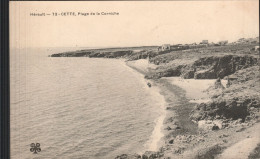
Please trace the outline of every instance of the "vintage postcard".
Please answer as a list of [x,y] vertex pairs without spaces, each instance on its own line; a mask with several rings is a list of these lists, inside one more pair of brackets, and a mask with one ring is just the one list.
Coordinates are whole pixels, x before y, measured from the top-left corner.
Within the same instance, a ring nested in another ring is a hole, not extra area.
[[76,1],[10,1],[10,131],[11,159],[18,159],[160,159],[260,159],[260,118],[259,29],[259,0],[218,1]]

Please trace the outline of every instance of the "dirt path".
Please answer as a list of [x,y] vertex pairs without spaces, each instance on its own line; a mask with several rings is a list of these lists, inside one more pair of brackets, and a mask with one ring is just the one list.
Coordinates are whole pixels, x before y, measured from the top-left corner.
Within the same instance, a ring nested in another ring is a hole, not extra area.
[[247,159],[249,155],[256,147],[259,142],[260,144],[260,134],[259,132],[260,128],[260,124],[256,125],[248,137],[240,141],[228,148],[221,154],[215,159]]

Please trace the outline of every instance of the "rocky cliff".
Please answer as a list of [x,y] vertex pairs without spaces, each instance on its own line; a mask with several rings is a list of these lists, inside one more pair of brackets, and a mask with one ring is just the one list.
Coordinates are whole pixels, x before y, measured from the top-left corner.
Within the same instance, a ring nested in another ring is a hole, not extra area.
[[[219,77],[222,78],[228,75],[230,75],[234,73],[239,70],[258,65],[259,59],[253,56],[243,55],[225,55],[221,56],[210,56],[192,60],[187,60],[190,62],[185,63],[185,62],[178,64],[174,63],[175,59],[170,63],[160,66],[155,70],[145,77],[149,79],[153,78],[170,77],[177,76],[181,76],[186,79],[194,78],[197,79],[215,79]],[[182,60],[185,61],[185,59]]]

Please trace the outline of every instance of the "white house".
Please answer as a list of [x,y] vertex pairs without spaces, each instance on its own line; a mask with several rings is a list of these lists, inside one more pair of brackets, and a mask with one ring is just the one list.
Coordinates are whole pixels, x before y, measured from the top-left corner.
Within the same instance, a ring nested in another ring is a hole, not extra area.
[[171,48],[170,44],[165,44],[161,46],[162,51],[170,50]]

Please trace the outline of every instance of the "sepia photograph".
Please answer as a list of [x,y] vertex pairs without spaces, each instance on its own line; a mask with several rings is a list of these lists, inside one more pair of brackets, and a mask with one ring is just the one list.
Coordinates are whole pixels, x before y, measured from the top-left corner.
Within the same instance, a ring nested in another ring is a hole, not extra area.
[[260,79],[259,26],[259,0],[240,0],[190,1],[179,0],[175,1],[9,1],[10,70],[10,159],[260,159]]

